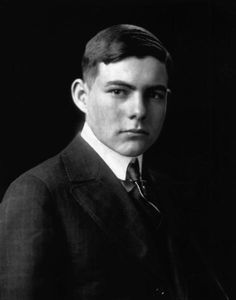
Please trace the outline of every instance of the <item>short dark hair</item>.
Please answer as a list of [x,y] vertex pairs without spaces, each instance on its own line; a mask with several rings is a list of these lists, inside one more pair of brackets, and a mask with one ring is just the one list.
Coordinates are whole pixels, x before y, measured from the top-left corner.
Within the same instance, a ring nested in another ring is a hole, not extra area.
[[107,64],[120,61],[128,57],[134,56],[140,58],[147,56],[153,56],[166,65],[168,75],[171,64],[172,58],[169,53],[158,38],[153,34],[144,28],[133,25],[125,24],[121,24],[115,25],[98,32],[92,39],[90,39],[86,45],[84,54],[82,60],[82,69],[83,79],[88,82],[97,76],[98,68],[98,64],[101,62]]

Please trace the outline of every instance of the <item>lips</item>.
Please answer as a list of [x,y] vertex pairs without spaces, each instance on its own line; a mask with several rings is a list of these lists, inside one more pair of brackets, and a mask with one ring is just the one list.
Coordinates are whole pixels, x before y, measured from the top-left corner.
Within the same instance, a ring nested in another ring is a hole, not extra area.
[[122,131],[122,132],[126,133],[130,133],[140,135],[138,134],[143,135],[148,135],[148,132],[143,129],[130,129]]

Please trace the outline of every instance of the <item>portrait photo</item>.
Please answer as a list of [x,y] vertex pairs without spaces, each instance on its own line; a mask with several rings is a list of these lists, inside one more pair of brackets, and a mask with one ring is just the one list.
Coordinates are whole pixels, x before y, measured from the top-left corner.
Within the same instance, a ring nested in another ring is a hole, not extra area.
[[1,108],[0,209],[0,300],[66,299],[103,300],[165,299],[172,300],[223,300],[234,299],[233,284],[233,253],[235,246],[233,223],[235,188],[234,122],[236,66],[235,62],[236,44],[236,5],[233,1],[135,0],[95,1],[91,0],[30,1],[13,2],[5,0],[0,3],[3,75]]

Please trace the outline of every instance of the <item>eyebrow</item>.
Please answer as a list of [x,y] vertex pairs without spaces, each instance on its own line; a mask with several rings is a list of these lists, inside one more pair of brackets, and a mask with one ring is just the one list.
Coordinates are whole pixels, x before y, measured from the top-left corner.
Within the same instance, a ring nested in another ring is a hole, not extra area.
[[[132,90],[135,90],[136,88],[135,86],[128,83],[124,81],[119,80],[116,80],[112,81],[108,81],[105,85],[105,87],[110,87],[108,86],[115,85],[120,86],[128,88]],[[160,84],[158,85],[149,86],[148,89],[154,89],[159,90],[166,91],[169,89],[165,86]]]
[[119,80],[116,80],[112,81],[108,81],[105,85],[105,87],[112,86],[110,85],[115,85],[124,87],[128,88],[132,90],[135,90],[136,89],[135,86],[132,85],[126,82]]

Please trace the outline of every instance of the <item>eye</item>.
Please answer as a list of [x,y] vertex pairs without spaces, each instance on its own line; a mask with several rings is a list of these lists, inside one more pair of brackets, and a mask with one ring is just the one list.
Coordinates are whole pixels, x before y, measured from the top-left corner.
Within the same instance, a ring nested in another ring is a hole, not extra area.
[[115,96],[118,97],[124,97],[128,95],[128,91],[124,89],[119,88],[115,88],[110,90],[109,89],[109,93],[110,93]]
[[164,100],[166,96],[166,91],[158,90],[154,90],[156,91],[150,91],[147,96],[148,96],[149,99],[158,100]]

